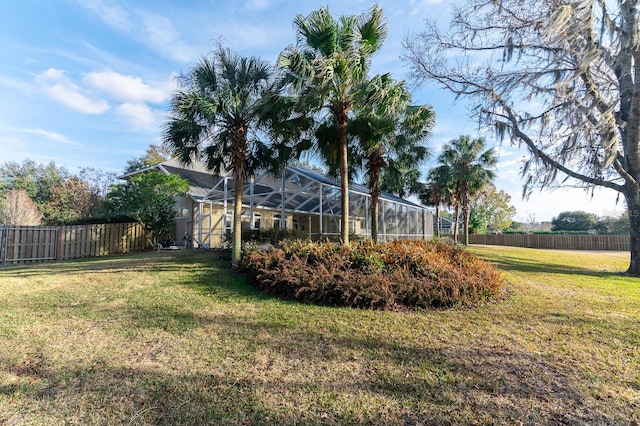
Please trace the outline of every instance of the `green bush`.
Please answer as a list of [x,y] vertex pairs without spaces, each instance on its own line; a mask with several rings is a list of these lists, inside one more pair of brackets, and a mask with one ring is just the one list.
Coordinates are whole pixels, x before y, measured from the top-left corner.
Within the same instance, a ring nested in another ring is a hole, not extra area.
[[[287,240],[306,240],[340,242],[340,235],[313,235],[310,239],[308,232],[303,230],[295,229],[269,228],[265,228],[263,229],[243,230],[242,235],[242,241],[250,243],[267,244],[275,245]],[[350,241],[357,241],[360,239],[360,235],[350,234]],[[231,238],[231,235],[229,231],[227,238],[230,242]]]
[[270,229],[243,230],[242,235],[242,240],[246,242],[277,244],[285,240],[299,239],[307,237],[305,231],[289,229],[272,228]]
[[257,249],[246,252],[242,261],[241,268],[248,273],[250,283],[259,290],[285,298],[314,304],[374,309],[420,308],[466,306],[490,299],[500,297],[503,293],[503,281],[497,268],[483,261],[464,249],[449,244],[420,241],[401,241],[378,244],[367,241],[358,242],[345,246],[328,243],[292,241],[267,250]]

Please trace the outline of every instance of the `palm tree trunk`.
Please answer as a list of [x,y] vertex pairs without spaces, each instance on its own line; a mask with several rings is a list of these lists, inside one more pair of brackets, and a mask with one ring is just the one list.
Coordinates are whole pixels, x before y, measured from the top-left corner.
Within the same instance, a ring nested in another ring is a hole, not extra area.
[[379,243],[378,226],[379,200],[381,191],[380,186],[380,177],[381,171],[386,165],[383,155],[380,151],[376,151],[368,155],[367,164],[369,179],[369,188],[371,195],[371,215],[372,219],[371,226],[371,235],[372,239],[375,243]]
[[436,237],[440,237],[440,204],[438,201],[435,206],[435,228],[434,233]]
[[244,182],[246,163],[246,149],[247,141],[245,128],[233,129],[231,134],[233,155],[234,199],[234,208],[232,238],[232,266],[238,266],[240,262],[242,245],[242,224],[241,220]]
[[242,204],[243,196],[244,176],[235,176],[234,179],[235,183],[234,206],[233,226],[232,235],[232,262],[233,266],[237,266],[239,264],[241,255],[241,237],[242,229],[241,224]]
[[348,161],[347,138],[347,126],[348,120],[347,115],[348,109],[344,107],[338,118],[339,145],[340,165],[341,189],[341,237],[343,245],[349,245],[349,203],[348,180]]
[[372,193],[371,196],[371,237],[374,243],[379,243],[379,228],[378,230],[379,224],[379,193],[377,194]]
[[456,201],[455,208],[455,213],[454,230],[453,234],[454,238],[454,242],[458,242],[459,225],[460,207],[459,203],[457,202]]
[[463,225],[463,243],[465,246],[468,245],[469,231],[470,206],[469,193],[467,183],[463,181],[462,190],[462,203]]
[[463,240],[462,242],[465,246],[468,245],[469,237],[469,226],[470,210],[469,205],[468,203],[464,203],[462,207],[463,221]]

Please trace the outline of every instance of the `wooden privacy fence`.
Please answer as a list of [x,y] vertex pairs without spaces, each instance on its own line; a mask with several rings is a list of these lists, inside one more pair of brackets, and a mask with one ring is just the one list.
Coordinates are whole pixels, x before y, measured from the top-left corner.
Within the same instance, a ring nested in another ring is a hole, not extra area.
[[0,225],[0,266],[5,265],[51,260],[57,260],[117,254],[143,250],[147,245],[145,234],[141,225],[136,223],[116,223],[114,224],[103,224],[51,227],[41,227]]
[[580,250],[601,250],[630,251],[629,235],[597,235],[575,234],[493,234],[481,235],[473,234],[468,237],[471,244],[512,246],[519,247],[549,249]]

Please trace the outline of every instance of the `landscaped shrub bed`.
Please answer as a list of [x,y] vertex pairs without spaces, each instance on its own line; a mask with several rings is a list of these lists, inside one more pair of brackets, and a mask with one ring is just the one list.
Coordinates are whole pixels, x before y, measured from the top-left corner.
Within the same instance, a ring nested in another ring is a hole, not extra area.
[[462,248],[447,244],[422,241],[401,241],[378,244],[367,241],[353,243],[349,246],[326,243],[293,241],[265,250],[250,250],[243,256],[242,269],[248,273],[250,283],[259,290],[285,298],[316,304],[375,309],[417,308],[466,306],[501,296],[503,292],[503,281],[497,268]]

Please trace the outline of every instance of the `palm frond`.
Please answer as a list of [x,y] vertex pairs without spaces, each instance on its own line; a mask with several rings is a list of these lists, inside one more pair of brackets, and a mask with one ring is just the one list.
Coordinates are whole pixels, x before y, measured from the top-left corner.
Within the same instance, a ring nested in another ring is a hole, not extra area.
[[383,10],[375,3],[367,13],[360,15],[358,22],[358,30],[361,43],[366,55],[371,55],[380,49],[381,46],[388,34],[388,28],[386,20],[384,19]]

